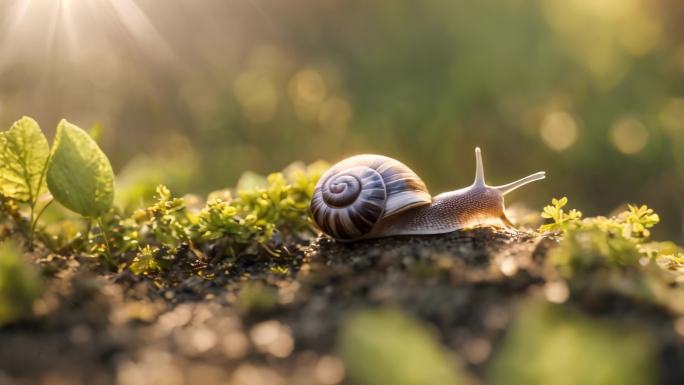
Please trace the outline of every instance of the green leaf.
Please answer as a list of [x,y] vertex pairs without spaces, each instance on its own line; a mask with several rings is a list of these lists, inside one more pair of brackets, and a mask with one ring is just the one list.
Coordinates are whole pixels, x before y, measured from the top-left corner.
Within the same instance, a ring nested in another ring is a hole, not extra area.
[[0,133],[0,189],[4,195],[19,201],[34,203],[44,185],[43,173],[50,153],[48,142],[36,121],[28,117],[24,117],[14,123],[8,131]]
[[109,209],[113,203],[114,190],[113,186],[114,178],[113,172],[108,159],[92,138],[80,128],[62,119],[57,128],[57,132],[47,173],[47,183],[50,191],[56,200],[66,207],[84,216],[91,217],[98,217]]

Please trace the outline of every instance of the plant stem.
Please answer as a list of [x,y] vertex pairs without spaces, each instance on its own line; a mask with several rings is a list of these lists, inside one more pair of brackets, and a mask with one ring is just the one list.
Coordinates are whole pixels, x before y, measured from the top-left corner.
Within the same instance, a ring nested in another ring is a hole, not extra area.
[[33,238],[35,233],[35,229],[38,221],[47,208],[49,207],[54,200],[55,199],[51,199],[46,205],[42,207],[42,208],[38,213],[38,214],[34,219],[35,205],[31,206],[31,226],[29,236],[29,245],[32,250],[33,244]]
[[34,219],[35,203],[30,206],[30,223],[31,225],[29,234],[28,247],[31,252],[33,249],[33,240],[35,224]]
[[110,245],[108,239],[106,232],[105,227],[102,220],[102,217],[98,217],[97,220],[106,247],[105,254],[106,260],[110,267],[115,267],[116,265],[113,258]]
[[37,187],[37,191],[35,193],[35,197],[32,191],[32,187],[30,181],[28,182],[29,193],[31,201],[30,214],[30,219],[31,227],[29,235],[29,249],[33,251],[33,240],[35,227],[38,220],[44,211],[50,204],[54,200],[50,200],[41,210],[36,218],[34,219],[35,208],[38,202],[39,197],[41,188],[45,177],[50,159],[50,157],[48,156],[43,167],[39,180]]

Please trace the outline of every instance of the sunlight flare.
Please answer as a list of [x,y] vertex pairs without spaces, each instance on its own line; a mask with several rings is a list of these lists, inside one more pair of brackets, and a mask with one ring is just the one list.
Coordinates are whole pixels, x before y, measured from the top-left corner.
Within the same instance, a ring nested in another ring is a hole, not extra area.
[[6,7],[6,16],[0,28],[2,35],[0,39],[0,67],[28,54],[32,57],[45,60],[53,59],[55,55],[63,55],[69,61],[79,60],[87,48],[94,49],[113,44],[112,39],[130,41],[133,47],[152,59],[164,61],[174,59],[171,49],[154,24],[147,15],[134,0],[15,0]]

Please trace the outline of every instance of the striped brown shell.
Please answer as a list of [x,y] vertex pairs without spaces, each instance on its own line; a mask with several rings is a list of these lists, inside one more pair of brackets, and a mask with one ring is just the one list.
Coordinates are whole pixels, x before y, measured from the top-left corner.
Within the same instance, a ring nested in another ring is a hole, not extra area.
[[411,208],[431,203],[432,199],[424,183],[413,171],[399,161],[381,155],[358,155],[344,160],[336,164],[323,174],[316,186],[310,206],[315,221],[324,232],[334,238],[341,240],[351,240],[361,238],[372,231],[376,225],[384,218]]

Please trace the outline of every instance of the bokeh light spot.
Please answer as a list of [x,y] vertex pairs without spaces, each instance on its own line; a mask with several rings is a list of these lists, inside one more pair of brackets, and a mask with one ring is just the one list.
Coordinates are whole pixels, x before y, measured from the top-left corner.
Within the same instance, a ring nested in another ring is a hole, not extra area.
[[308,102],[321,102],[326,94],[326,87],[325,82],[321,75],[313,70],[307,69],[301,71],[295,75],[294,80],[298,98]]
[[556,281],[554,282],[548,282],[544,287],[544,294],[546,298],[549,302],[556,303],[564,303],[569,297],[570,293],[569,289],[567,285],[564,281]]
[[327,87],[325,81],[320,73],[312,69],[303,69],[294,75],[290,83],[290,96],[295,108],[298,117],[304,121],[311,121],[315,120],[322,103],[326,96],[327,92]]
[[615,147],[621,152],[628,155],[635,154],[643,150],[649,140],[649,134],[647,129],[639,120],[632,118],[623,118],[615,123],[611,131],[611,140]]
[[290,329],[286,326],[275,320],[270,320],[258,324],[253,327],[250,332],[250,336],[254,344],[259,351],[270,354],[276,357],[283,358],[288,357],[292,352],[294,348],[294,341],[292,337]]
[[341,359],[333,356],[322,356],[316,365],[314,372],[316,378],[322,385],[334,385],[339,383],[345,378],[345,366]]
[[562,151],[570,147],[576,142],[578,133],[576,120],[571,115],[565,112],[554,112],[547,115],[542,122],[540,132],[541,137],[545,144],[550,148],[557,151]]
[[273,119],[278,106],[278,96],[275,87],[269,78],[263,74],[256,72],[246,72],[239,75],[234,83],[234,91],[237,99],[247,119],[253,123],[264,123]]

